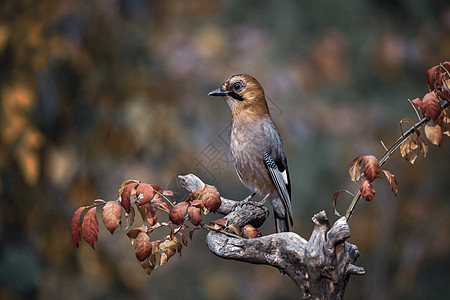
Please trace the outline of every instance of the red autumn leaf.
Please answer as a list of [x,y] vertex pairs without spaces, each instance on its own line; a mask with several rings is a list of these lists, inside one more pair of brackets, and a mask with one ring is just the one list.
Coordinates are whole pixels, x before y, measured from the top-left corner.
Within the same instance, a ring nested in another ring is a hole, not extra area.
[[221,200],[219,192],[218,192],[216,187],[209,185],[206,184],[202,191],[202,194],[201,199],[204,205],[209,211],[214,212],[219,208],[221,204]]
[[149,204],[145,206],[145,215],[147,220],[151,226],[154,226],[157,222],[157,216],[155,207]]
[[137,237],[135,247],[135,254],[137,259],[141,262],[145,260],[145,259],[149,257],[152,251],[152,246],[150,238],[147,233],[143,232],[140,232]]
[[379,162],[375,156],[370,155],[368,156],[364,156],[363,158],[364,170],[364,174],[365,178],[371,182],[380,176],[380,167]]
[[164,190],[162,194],[165,196],[173,196],[173,192],[170,190]]
[[218,219],[210,222],[213,224],[215,224],[219,225],[224,228],[227,227],[228,219],[224,218],[222,218]]
[[130,200],[131,194],[134,188],[137,184],[135,181],[132,181],[132,183],[130,183],[123,187],[122,193],[120,195],[121,200],[121,204],[124,208],[127,213],[130,213],[131,207],[131,202]]
[[349,174],[352,181],[356,182],[360,179],[361,173],[361,162],[363,158],[363,156],[357,156],[352,162],[349,169]]
[[189,219],[194,226],[195,226],[199,225],[202,221],[202,216],[200,208],[194,207],[195,206],[190,206],[188,209],[188,211]]
[[435,93],[433,92],[428,92],[424,97],[422,101],[422,107],[421,109],[424,114],[424,116],[434,121],[438,118],[441,112],[441,106],[439,101]]
[[115,230],[119,224],[121,219],[122,211],[120,204],[115,201],[108,201],[104,207],[103,206],[102,216],[102,220],[106,228],[113,234]]
[[151,202],[152,199],[155,193],[153,188],[152,185],[148,184],[144,184],[140,183],[136,190],[136,194],[138,201],[140,205],[143,205],[147,203]]
[[148,231],[148,227],[144,225],[137,228],[132,229],[127,232],[127,235],[130,239],[131,244],[135,244],[134,243],[138,235],[142,232],[147,233]]
[[440,67],[441,66],[438,65],[434,66],[428,70],[427,71],[427,80],[430,91],[434,91],[435,90],[436,82],[438,71]]
[[190,194],[188,196],[185,201],[190,203],[191,202],[195,200],[199,200],[201,197],[202,193],[202,189],[200,187],[198,188]]
[[427,138],[432,144],[439,146],[442,144],[443,138],[443,134],[441,126],[437,124],[432,124],[430,121],[430,123],[426,125],[424,130]]
[[361,184],[360,189],[361,194],[363,198],[367,201],[371,201],[373,200],[375,195],[375,191],[372,185],[369,181],[370,180],[365,179]]
[[91,247],[95,249],[94,246],[97,241],[97,236],[99,228],[99,226],[96,215],[96,207],[92,207],[94,208],[89,209],[85,216],[83,220],[82,226],[82,230],[83,236],[86,242],[91,245]]
[[181,202],[177,204],[170,210],[169,217],[170,221],[175,224],[178,225],[182,225],[185,219],[185,218],[189,204],[188,202]]
[[159,206],[159,207],[168,212],[170,211],[170,209],[168,205],[162,198],[157,198],[159,199],[155,199],[151,201],[151,204]]
[[71,223],[72,241],[74,245],[78,248],[81,241],[80,220],[81,215],[83,211],[86,207],[85,206],[79,208],[74,212]]
[[398,192],[397,180],[396,182],[395,176],[392,173],[387,170],[383,170],[384,173],[386,177],[387,178],[392,191],[396,196]]
[[261,233],[253,226],[249,224],[248,224],[244,226],[243,232],[246,237],[250,239],[261,237]]
[[414,98],[416,99],[412,100],[412,103],[415,103],[418,107],[421,111],[422,109],[422,107],[423,103],[421,99],[419,98]]
[[186,246],[188,245],[188,241],[183,233],[179,232],[180,235],[182,239],[183,244]]

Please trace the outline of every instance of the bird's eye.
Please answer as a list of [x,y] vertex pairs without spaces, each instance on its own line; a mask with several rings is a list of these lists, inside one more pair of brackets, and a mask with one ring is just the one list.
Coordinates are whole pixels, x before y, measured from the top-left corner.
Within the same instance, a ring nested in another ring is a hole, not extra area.
[[235,92],[239,92],[242,88],[242,83],[240,82],[237,82],[233,83],[232,87]]

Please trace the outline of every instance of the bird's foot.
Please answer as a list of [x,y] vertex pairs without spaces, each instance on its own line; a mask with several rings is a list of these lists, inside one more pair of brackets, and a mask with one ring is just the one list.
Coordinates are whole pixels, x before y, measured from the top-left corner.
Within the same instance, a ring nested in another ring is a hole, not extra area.
[[260,207],[264,206],[265,203],[269,196],[269,194],[264,197],[261,201],[250,201],[250,199],[254,197],[256,193],[255,192],[253,193],[243,200],[238,202],[234,205],[233,210],[237,207],[241,207],[244,205],[249,204],[254,205],[258,207]]

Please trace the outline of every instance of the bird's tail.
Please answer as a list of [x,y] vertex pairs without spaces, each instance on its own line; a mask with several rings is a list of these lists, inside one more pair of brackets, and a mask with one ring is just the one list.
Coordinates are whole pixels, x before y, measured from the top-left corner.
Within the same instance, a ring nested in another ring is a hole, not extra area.
[[282,232],[289,232],[289,225],[287,215],[284,216],[286,217],[281,217],[278,215],[277,214],[275,210],[274,212],[275,219],[276,231],[277,233]]

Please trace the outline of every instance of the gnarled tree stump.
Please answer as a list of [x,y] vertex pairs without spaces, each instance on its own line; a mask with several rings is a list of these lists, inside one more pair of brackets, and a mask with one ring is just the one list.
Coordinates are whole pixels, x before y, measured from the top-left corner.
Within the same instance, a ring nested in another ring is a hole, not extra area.
[[[273,234],[253,239],[241,239],[231,237],[219,232],[211,231],[207,234],[206,242],[211,252],[222,258],[257,264],[263,264],[273,266],[289,276],[299,288],[303,299],[342,299],[350,274],[361,275],[365,273],[364,269],[353,264],[359,256],[359,252],[356,246],[344,241],[350,237],[350,231],[345,217],[338,219],[331,227],[323,210],[312,217],[314,227],[309,242],[294,232],[286,232]],[[250,201],[241,205],[239,202],[221,197],[222,203],[218,212],[224,214],[229,224],[234,224],[240,227],[250,223],[257,228],[262,225],[268,216],[268,209],[260,204]],[[177,177],[181,187],[191,192],[199,187],[203,188],[204,184],[198,177],[192,174]]]

